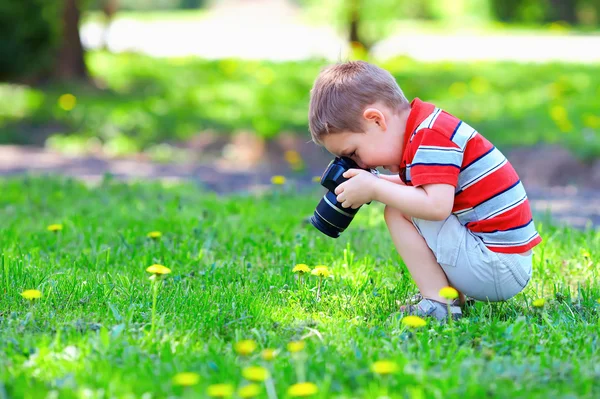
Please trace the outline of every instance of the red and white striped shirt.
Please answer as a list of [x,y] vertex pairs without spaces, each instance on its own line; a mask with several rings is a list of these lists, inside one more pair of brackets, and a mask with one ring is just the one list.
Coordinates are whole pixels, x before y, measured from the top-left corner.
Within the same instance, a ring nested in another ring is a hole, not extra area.
[[411,110],[406,127],[400,176],[407,185],[418,186],[429,184],[449,184],[455,187],[455,195],[452,213],[475,235],[479,237],[491,251],[503,253],[522,253],[532,248],[541,242],[541,238],[536,230],[526,192],[515,170],[502,153],[491,143],[469,125],[432,104],[424,102],[417,98],[411,104]]

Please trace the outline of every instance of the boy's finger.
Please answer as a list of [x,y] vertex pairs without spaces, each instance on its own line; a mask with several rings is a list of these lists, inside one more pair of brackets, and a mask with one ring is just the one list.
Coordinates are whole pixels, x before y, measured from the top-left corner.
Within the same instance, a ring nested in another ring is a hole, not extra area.
[[334,191],[335,194],[337,195],[341,194],[344,190],[343,184],[339,184],[341,185],[338,185]]
[[348,178],[350,178],[358,174],[359,172],[359,170],[357,169],[349,169],[348,171],[344,172],[343,177]]

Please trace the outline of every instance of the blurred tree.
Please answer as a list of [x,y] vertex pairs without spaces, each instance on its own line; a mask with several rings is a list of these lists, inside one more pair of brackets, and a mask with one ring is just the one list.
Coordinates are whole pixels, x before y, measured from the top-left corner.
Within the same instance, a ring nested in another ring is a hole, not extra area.
[[[171,10],[189,8],[199,8],[204,6],[206,2],[205,0],[119,0],[119,10],[151,11],[162,10]],[[106,0],[90,0],[90,4],[89,9],[94,10],[102,10]]]
[[299,4],[307,5],[309,14],[314,19],[320,21],[326,21],[344,34],[350,42],[359,43],[363,47],[368,49],[376,42],[391,32],[394,26],[394,22],[400,19],[410,17],[428,17],[425,7],[426,3],[422,1],[413,2],[406,0],[376,0],[372,1],[362,0],[299,0]]
[[490,0],[493,15],[500,21],[516,23],[536,24],[540,24],[549,22],[562,21],[572,24],[594,25],[598,23],[598,15],[600,12],[600,0]]
[[204,6],[204,0],[180,0],[180,4],[179,7],[183,9],[195,9],[200,8]]
[[84,58],[84,50],[81,41],[79,32],[80,12],[81,0],[63,0],[62,19],[62,29],[59,49],[57,58],[51,76],[56,79],[61,80],[70,80],[74,79],[81,80],[86,80],[88,77],[87,69]]
[[554,20],[565,21],[572,24],[577,24],[577,17],[576,13],[577,5],[577,0],[550,0],[549,3],[548,12],[546,18],[550,20]]
[[0,1],[0,81],[10,80],[15,81],[34,81],[48,73],[51,67],[55,50],[58,43],[60,26],[59,22],[60,8],[56,2],[43,0],[21,0],[17,1]]
[[348,9],[349,17],[349,41],[352,43],[359,43],[364,47],[368,49],[369,47],[365,42],[359,35],[360,17],[360,0],[349,0],[349,11]]
[[0,2],[0,69],[0,80],[8,80],[35,83],[49,79],[87,79],[87,70],[84,60],[84,53],[79,34],[79,23],[81,0],[62,0],[58,1],[36,0],[21,0],[9,2]]
[[104,16],[104,28],[102,42],[102,48],[106,50],[107,48],[107,38],[109,30],[110,25],[111,25],[115,15],[119,8],[120,0],[103,0],[102,9]]

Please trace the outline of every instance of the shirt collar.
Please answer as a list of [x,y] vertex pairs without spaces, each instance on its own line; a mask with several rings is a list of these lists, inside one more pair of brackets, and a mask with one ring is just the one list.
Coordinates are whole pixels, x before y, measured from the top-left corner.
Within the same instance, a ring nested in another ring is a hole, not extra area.
[[410,138],[415,130],[419,125],[424,120],[434,111],[436,105],[421,101],[417,96],[411,103],[411,111],[407,119],[404,137],[404,149],[405,151]]

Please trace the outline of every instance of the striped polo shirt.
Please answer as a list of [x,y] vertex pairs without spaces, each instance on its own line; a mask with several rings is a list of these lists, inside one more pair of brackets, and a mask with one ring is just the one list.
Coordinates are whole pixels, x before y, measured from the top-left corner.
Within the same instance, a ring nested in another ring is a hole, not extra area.
[[401,178],[407,185],[418,186],[429,184],[449,184],[455,187],[455,196],[452,212],[464,226],[481,239],[491,251],[503,253],[522,253],[532,248],[542,241],[535,227],[529,203],[525,190],[515,170],[500,151],[473,128],[466,123],[435,106],[416,98],[411,104],[411,111],[407,121],[404,142],[404,150],[400,173]]

